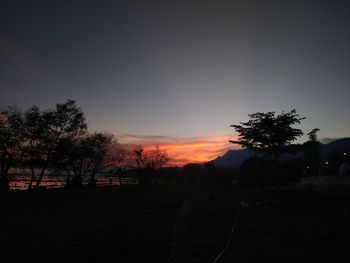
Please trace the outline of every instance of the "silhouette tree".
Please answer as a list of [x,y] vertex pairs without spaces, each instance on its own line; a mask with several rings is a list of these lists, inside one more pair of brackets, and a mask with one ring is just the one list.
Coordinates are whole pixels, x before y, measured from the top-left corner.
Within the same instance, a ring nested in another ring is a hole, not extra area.
[[299,129],[293,128],[292,125],[299,124],[305,117],[299,117],[295,110],[288,112],[283,112],[279,115],[276,116],[275,112],[260,113],[260,112],[249,115],[250,119],[246,122],[242,122],[239,124],[231,125],[239,135],[238,140],[230,140],[231,143],[240,145],[241,146],[261,153],[265,156],[272,156],[274,160],[278,160],[279,155],[285,151],[287,146],[298,137],[302,136],[303,132]]
[[91,163],[91,168],[89,185],[92,186],[96,186],[96,182],[95,177],[96,173],[104,166],[108,164],[108,159],[110,158],[112,149],[111,147],[116,141],[114,136],[110,134],[100,133],[96,133],[92,135],[90,135],[87,139],[87,143],[89,146],[91,154],[89,158],[89,159]]
[[[66,103],[58,103],[55,108],[44,111],[38,116],[39,120],[31,123],[29,123],[32,127],[34,134],[28,135],[36,139],[36,152],[40,160],[35,163],[40,165],[40,171],[34,188],[39,188],[40,184],[45,173],[51,163],[54,152],[60,144],[62,140],[68,141],[71,140],[82,134],[86,133],[87,126],[83,111],[80,107],[77,107],[76,102],[72,100],[68,100]],[[32,188],[33,179],[31,182],[28,188]],[[36,137],[38,131],[40,131],[40,136]],[[35,176],[33,172],[33,177]]]
[[160,169],[166,165],[171,159],[168,154],[164,151],[160,150],[158,146],[155,146],[157,147],[153,150],[148,151],[147,155],[150,168],[153,170],[154,174],[154,183],[158,185],[159,169]]
[[130,153],[127,149],[120,147],[121,146],[114,142],[105,160],[106,166],[109,167],[113,167],[110,171],[110,175],[117,175],[119,180],[119,185],[122,185],[122,177],[126,169],[129,167],[130,163],[129,156],[130,158]]
[[72,165],[72,161],[77,157],[80,157],[79,155],[77,156],[77,148],[75,144],[77,143],[78,139],[79,138],[74,138],[73,140],[71,139],[61,139],[52,154],[51,162],[50,167],[55,175],[60,176],[65,176],[67,185],[70,183],[72,173],[73,173]]
[[138,175],[140,184],[148,184],[150,175],[154,173],[155,183],[158,183],[158,178],[157,174],[159,169],[163,167],[170,161],[170,158],[165,151],[161,151],[158,147],[154,150],[145,151],[141,146],[137,146],[132,152],[131,161],[133,165],[137,170]]
[[20,161],[22,165],[30,168],[31,172],[31,178],[28,189],[32,189],[35,181],[36,181],[34,188],[38,188],[46,171],[49,169],[57,174],[66,175],[69,180],[71,172],[73,175],[73,181],[80,181],[84,175],[90,174],[90,185],[96,185],[95,176],[98,171],[110,161],[111,155],[111,146],[116,142],[114,136],[106,133],[100,133],[88,134],[86,121],[82,109],[78,107],[73,99],[63,103],[58,103],[55,108],[42,111],[36,106],[29,107],[24,113],[13,107],[8,107],[0,112],[0,190],[10,191],[8,175],[10,168],[16,166]]
[[44,152],[43,145],[42,141],[44,141],[42,137],[44,133],[45,123],[42,113],[38,107],[34,105],[25,111],[24,116],[24,128],[26,144],[25,151],[25,161],[26,165],[30,167],[31,173],[31,178],[29,184],[28,189],[32,189],[33,181],[34,183],[36,169],[42,166],[44,159],[43,160],[44,155],[42,153]]
[[17,108],[13,107],[8,107],[0,112],[0,191],[10,191],[8,175],[10,169],[22,160],[25,146],[24,141],[24,123],[23,114]]
[[132,152],[132,154],[130,160],[133,165],[136,169],[137,171],[137,175],[139,179],[139,184],[147,184],[148,182],[148,175],[149,169],[147,169],[145,168],[149,168],[147,163],[146,158],[144,151],[144,150],[141,146],[137,146]]
[[318,139],[317,134],[319,130],[318,128],[315,128],[307,134],[309,138],[309,140],[308,141],[304,143],[304,151],[306,158],[307,163],[308,161],[309,171],[315,174],[320,174],[321,163],[320,148],[321,145]]
[[[114,136],[109,134],[99,133],[92,134],[86,134],[69,140],[63,139],[54,152],[52,160],[54,169],[57,171],[65,172],[67,176],[67,187],[75,187],[82,186],[83,178],[85,176],[90,176],[89,183],[90,186],[96,186],[96,182],[95,178],[96,174],[105,164],[107,156],[111,148],[111,146],[114,142]],[[69,180],[70,173],[74,174],[72,180]]]
[[116,157],[116,159],[114,163],[116,165],[117,169],[116,173],[118,177],[119,181],[119,184],[122,185],[122,178],[124,175],[125,170],[128,168],[129,164],[129,160],[130,152],[125,149],[120,149],[117,154]]

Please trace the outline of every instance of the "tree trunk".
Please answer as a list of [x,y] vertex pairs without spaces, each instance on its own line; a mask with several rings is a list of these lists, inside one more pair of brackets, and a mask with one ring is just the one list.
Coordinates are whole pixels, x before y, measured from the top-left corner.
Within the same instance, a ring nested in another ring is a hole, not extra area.
[[67,181],[66,188],[79,188],[83,186],[82,179],[81,175],[77,174],[75,174],[72,179],[68,182]]
[[281,186],[281,169],[280,169],[278,160],[279,158],[279,152],[277,152],[277,149],[274,153],[274,160],[276,167],[276,177],[277,189],[280,190]]
[[88,186],[91,187],[97,187],[97,183],[95,177],[96,173],[94,172],[92,172],[90,179],[88,183]]
[[144,181],[142,169],[139,168],[137,171],[137,176],[139,180],[139,184],[142,185],[144,184]]
[[10,192],[10,187],[8,178],[8,174],[6,172],[2,174],[0,178],[0,192]]
[[35,186],[34,189],[39,189],[41,181],[42,181],[44,174],[49,164],[51,157],[51,153],[53,152],[49,151],[43,167],[40,174]]
[[158,173],[159,171],[158,170],[154,170],[154,184],[157,185],[158,183]]
[[119,167],[116,172],[116,175],[118,176],[119,182],[120,187],[122,184],[122,169]]
[[34,176],[32,175],[28,186],[27,189],[29,191],[33,189],[33,186]]
[[10,187],[8,177],[8,172],[11,165],[5,162],[1,162],[0,173],[0,192],[10,192]]
[[48,165],[48,161],[46,161],[46,164],[45,162],[44,166],[41,171],[38,179],[35,185],[34,189],[39,189],[41,181],[42,181],[43,177]]
[[39,189],[41,181],[42,181],[45,170],[41,170],[43,171],[41,172],[37,181],[35,185],[34,189]]
[[28,191],[32,190],[33,186],[33,184],[35,176],[35,171],[33,167],[31,167],[31,177],[27,190],[30,190]]

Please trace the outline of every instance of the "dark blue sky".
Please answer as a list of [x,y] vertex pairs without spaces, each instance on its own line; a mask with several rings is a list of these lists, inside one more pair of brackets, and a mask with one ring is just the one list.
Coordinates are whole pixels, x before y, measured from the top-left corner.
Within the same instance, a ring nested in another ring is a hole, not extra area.
[[303,116],[307,117],[301,127],[306,133],[316,127],[321,128],[320,137],[350,137],[350,87],[350,1],[137,1],[121,1],[57,0],[33,1],[0,0],[0,105],[16,104],[24,108],[33,103],[45,108],[70,98],[76,100],[85,110],[91,129],[142,135],[160,135],[176,137],[202,137],[234,133],[229,125],[247,119],[247,114],[259,111],[288,111],[294,108]]

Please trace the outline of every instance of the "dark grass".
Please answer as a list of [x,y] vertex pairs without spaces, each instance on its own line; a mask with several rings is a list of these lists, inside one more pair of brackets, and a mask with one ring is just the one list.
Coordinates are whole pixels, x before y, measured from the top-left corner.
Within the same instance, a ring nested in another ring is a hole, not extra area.
[[348,262],[350,255],[349,243],[350,235],[350,194],[342,191],[313,191],[316,189],[302,189],[270,190],[263,194],[255,196],[255,204],[251,201],[252,205],[241,210],[235,241],[221,262],[303,262]]
[[203,199],[195,201],[187,219],[189,228],[186,232],[187,247],[184,252],[180,262],[199,263],[213,262],[215,258],[224,247],[231,231],[231,227],[234,223],[234,215],[240,205],[237,223],[231,244],[219,262],[343,262],[349,262],[350,256],[350,190],[335,188],[321,188],[317,187],[305,188],[296,187],[285,189],[270,189],[266,190],[247,188],[240,188],[236,187],[227,192],[217,192],[214,199]]
[[236,186],[232,184],[204,184],[168,183],[163,185],[110,187],[94,189],[66,190],[62,189],[33,192],[16,192],[0,196],[0,262],[156,262],[167,262],[169,247],[173,233],[174,221],[177,213],[184,200],[192,200],[185,222],[188,227],[182,239],[184,249],[179,262],[212,262],[224,246],[230,233],[234,215],[241,203],[249,204],[239,210],[238,224],[231,245],[219,262],[347,262],[350,257],[350,195],[348,189],[306,188],[295,187],[278,190],[274,189],[266,190]]
[[33,192],[16,192],[1,196],[0,213],[0,262],[110,262],[166,262],[169,244],[173,230],[174,219],[182,203],[188,196],[188,190],[185,186],[169,185],[143,187],[139,186],[114,187],[93,189],[67,190],[62,189]]

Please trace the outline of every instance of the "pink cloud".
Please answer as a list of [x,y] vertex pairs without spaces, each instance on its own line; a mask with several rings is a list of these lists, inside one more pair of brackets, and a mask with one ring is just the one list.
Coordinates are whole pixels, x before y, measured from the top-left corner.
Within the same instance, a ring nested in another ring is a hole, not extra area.
[[181,166],[187,163],[196,163],[209,161],[223,154],[228,150],[233,148],[233,145],[228,142],[232,137],[232,135],[226,135],[222,134],[202,137],[180,138],[168,136],[145,136],[126,133],[116,134],[120,144],[125,147],[130,148],[135,145],[142,145],[146,151],[153,149],[157,146],[168,153],[172,159],[171,164]]

